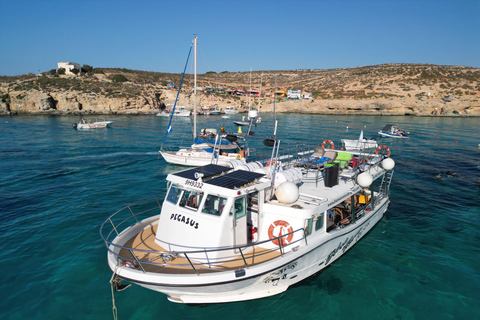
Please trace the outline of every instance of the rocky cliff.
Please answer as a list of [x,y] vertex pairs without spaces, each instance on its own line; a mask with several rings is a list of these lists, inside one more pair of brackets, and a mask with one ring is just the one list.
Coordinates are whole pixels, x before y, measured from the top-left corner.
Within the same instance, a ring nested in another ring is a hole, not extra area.
[[[387,64],[383,65],[343,69],[245,72],[209,72],[198,76],[198,86],[203,88],[196,94],[197,106],[215,105],[223,109],[230,105],[245,111],[249,103],[264,111],[273,111],[274,91],[300,90],[313,93],[313,99],[291,100],[275,97],[275,109],[279,112],[319,113],[323,114],[432,115],[457,115],[480,116],[480,69],[468,67],[407,64]],[[177,90],[166,86],[170,82],[178,84],[181,75],[121,69],[97,69],[98,73],[77,77],[38,75],[26,75],[18,77],[0,77],[0,114],[151,114],[156,113],[175,101]],[[186,75],[178,103],[193,110],[194,102],[192,91],[193,80],[191,75]],[[246,92],[251,88],[262,89],[262,98],[237,97],[226,93],[241,87]],[[121,74],[126,81],[118,84],[114,79]]]

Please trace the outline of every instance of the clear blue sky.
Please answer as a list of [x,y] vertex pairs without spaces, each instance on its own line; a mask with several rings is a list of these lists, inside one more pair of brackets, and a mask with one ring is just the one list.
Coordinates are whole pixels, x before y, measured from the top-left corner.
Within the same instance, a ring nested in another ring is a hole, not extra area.
[[[418,0],[412,1],[392,0],[348,0],[286,1],[282,0],[232,1],[205,1],[159,0],[155,1],[63,0],[0,0],[0,75],[16,75],[41,72],[56,68],[57,62],[68,61],[100,67],[112,67],[161,72],[182,73],[194,33],[198,35],[198,73],[227,71],[321,69],[342,68],[389,63],[423,63],[480,67],[480,0]],[[193,72],[190,66],[186,72]]]

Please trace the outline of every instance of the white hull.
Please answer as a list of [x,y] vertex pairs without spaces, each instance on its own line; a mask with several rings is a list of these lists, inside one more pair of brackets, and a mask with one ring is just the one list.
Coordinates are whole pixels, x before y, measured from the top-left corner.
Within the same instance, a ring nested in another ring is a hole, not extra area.
[[[204,151],[200,149],[198,150],[192,150],[182,149],[176,152],[168,151],[159,151],[162,156],[167,163],[173,164],[189,166],[203,166],[212,163],[212,154]],[[216,159],[213,163],[220,165],[227,165],[229,161],[236,160],[236,154],[230,154],[227,156],[222,155],[218,156],[218,163]],[[245,161],[244,159],[241,160]]]
[[225,114],[238,114],[239,112],[238,110],[228,109],[226,109],[225,112]]
[[81,123],[77,124],[76,128],[79,129],[88,129],[99,128],[103,128],[110,127],[110,125],[114,122],[112,121],[100,121],[102,122],[85,123]]
[[[118,268],[117,272],[121,278],[149,289],[166,294],[171,302],[196,304],[207,303],[221,303],[241,301],[262,298],[278,294],[287,290],[289,286],[299,282],[317,273],[331,264],[339,258],[362,238],[380,221],[388,207],[388,199],[383,199],[376,209],[353,225],[314,237],[308,238],[308,245],[301,244],[297,251],[291,251],[269,263],[247,268],[245,276],[237,278],[234,272],[209,273],[198,276],[194,273],[190,275],[177,275],[173,280],[171,275],[163,275],[125,268]],[[110,268],[114,271],[117,261],[115,255],[109,252],[108,259]],[[150,226],[153,219],[148,219],[144,227]]]
[[381,131],[379,131],[378,134],[382,136],[394,138],[408,138],[408,136],[399,134],[392,134],[387,132]]
[[[189,117],[191,115],[191,111],[182,111],[180,112],[175,112],[173,116],[178,117]],[[170,117],[171,115],[171,113],[166,113],[162,112],[164,113],[158,113],[157,116],[166,117]]]
[[375,140],[365,140],[361,141],[357,140],[349,140],[343,139],[341,140],[345,147],[345,150],[360,150],[377,148],[378,146],[377,141]]

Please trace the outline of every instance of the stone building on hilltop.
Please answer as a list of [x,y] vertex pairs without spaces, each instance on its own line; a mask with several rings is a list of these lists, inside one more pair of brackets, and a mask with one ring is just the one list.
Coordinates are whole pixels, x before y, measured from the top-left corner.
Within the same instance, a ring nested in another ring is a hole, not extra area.
[[72,69],[76,69],[80,71],[81,71],[81,67],[80,64],[72,62],[58,62],[58,66],[57,70],[61,68],[64,68],[65,70],[65,74],[68,75],[73,75],[75,74],[71,72]]

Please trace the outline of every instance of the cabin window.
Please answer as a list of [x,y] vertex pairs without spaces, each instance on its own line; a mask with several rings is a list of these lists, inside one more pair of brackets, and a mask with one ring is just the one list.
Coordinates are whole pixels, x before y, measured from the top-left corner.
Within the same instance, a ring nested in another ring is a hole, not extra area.
[[305,232],[308,236],[309,235],[313,232],[312,231],[313,218],[309,218],[311,219],[306,220]]
[[322,228],[323,226],[323,214],[322,214],[318,216],[317,216],[315,224],[315,229],[316,231]]
[[204,208],[203,206],[202,213],[205,213],[213,215],[220,216],[227,201],[227,199],[225,198],[214,195],[208,195],[205,201]]
[[173,203],[173,204],[177,204],[179,198],[183,190],[175,186],[173,186],[171,187],[166,199],[167,201]]
[[203,194],[203,192],[185,190],[182,196],[179,204],[181,207],[185,207],[190,209],[197,210],[202,200]]
[[245,207],[246,198],[244,197],[240,198],[235,199],[234,204],[231,209],[230,214],[231,216],[234,212],[235,214],[235,219],[241,218],[242,217],[246,215],[246,205]]

